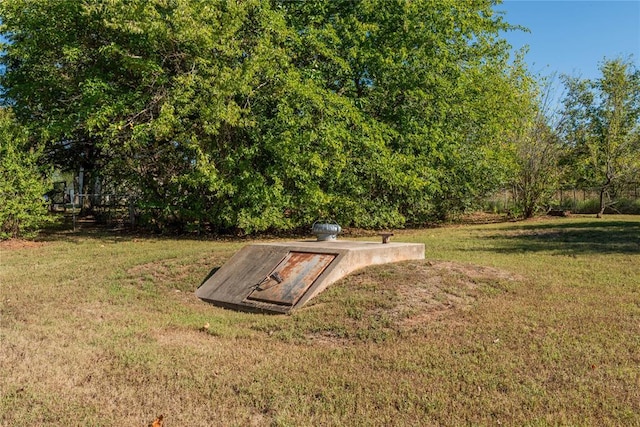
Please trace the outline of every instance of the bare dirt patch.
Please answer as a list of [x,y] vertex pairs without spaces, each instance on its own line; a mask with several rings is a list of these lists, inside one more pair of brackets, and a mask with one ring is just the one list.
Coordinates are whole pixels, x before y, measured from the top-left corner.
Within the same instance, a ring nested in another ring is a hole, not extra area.
[[446,314],[471,309],[482,294],[489,292],[501,292],[501,287],[504,283],[521,281],[525,279],[510,272],[495,268],[449,261],[411,261],[373,267],[347,279],[350,286],[361,286],[372,288],[369,298],[380,301],[370,306],[368,311],[373,315],[383,316],[391,320],[397,327],[408,328],[437,319]]
[[[498,297],[508,291],[512,283],[523,282],[524,278],[508,271],[495,268],[449,261],[410,261],[394,264],[388,264],[370,267],[349,276],[320,295],[310,308],[322,307],[323,312],[331,314],[321,319],[313,319],[310,324],[306,324],[306,339],[315,344],[330,346],[342,346],[363,341],[380,342],[394,336],[400,331],[415,332],[432,323],[473,309],[484,299]],[[344,320],[334,321],[340,317]]]
[[7,240],[0,241],[0,250],[15,250],[36,248],[44,246],[47,243],[20,239],[11,239]]
[[497,280],[520,281],[525,279],[521,276],[511,272],[491,267],[482,266],[445,261],[433,262],[435,261],[427,261],[425,264],[438,271],[446,271],[453,272],[465,275],[471,279],[488,280],[499,279]]
[[494,287],[503,281],[513,282],[522,281],[523,278],[507,271],[489,267],[445,261],[429,261],[422,263],[412,263],[410,271],[397,286],[398,302],[390,313],[399,326],[410,327],[436,319],[449,312],[459,310],[469,310],[476,302],[481,292],[488,287]]

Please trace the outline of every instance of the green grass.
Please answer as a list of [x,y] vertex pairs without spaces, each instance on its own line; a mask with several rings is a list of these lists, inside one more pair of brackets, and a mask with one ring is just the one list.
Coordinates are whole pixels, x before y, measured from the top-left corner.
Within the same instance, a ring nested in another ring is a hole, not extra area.
[[0,426],[71,425],[111,426],[115,425],[144,426],[163,413],[166,426],[280,425],[284,426],[357,425],[640,425],[640,216],[608,216],[603,219],[577,217],[396,232],[395,241],[425,242],[427,260],[371,267],[354,274],[327,289],[304,308],[288,316],[243,313],[222,309],[199,301],[192,293],[208,274],[249,241],[217,241],[134,237],[87,233],[51,235],[41,242],[4,242],[0,250]]

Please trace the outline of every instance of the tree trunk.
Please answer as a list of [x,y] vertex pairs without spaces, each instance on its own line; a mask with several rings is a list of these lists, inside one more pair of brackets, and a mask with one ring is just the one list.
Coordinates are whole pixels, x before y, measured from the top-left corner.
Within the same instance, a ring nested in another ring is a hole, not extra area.
[[609,170],[607,170],[607,174],[606,175],[607,179],[606,183],[602,186],[600,190],[599,207],[599,211],[597,215],[597,218],[601,218],[603,216],[604,212],[606,206],[605,205],[604,196],[607,192],[610,185],[612,181],[612,176],[609,172]]
[[600,191],[599,204],[599,211],[597,214],[597,218],[602,218],[605,208],[604,199],[604,195],[606,191],[606,187],[602,187]]

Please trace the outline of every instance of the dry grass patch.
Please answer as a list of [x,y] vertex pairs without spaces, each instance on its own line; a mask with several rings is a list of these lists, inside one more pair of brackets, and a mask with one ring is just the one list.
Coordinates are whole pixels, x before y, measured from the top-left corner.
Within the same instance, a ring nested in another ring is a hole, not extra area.
[[0,240],[0,262],[1,260],[1,255],[2,251],[8,251],[13,250],[34,248],[43,246],[46,242],[41,242],[19,239],[10,239],[8,240]]
[[[407,333],[418,332],[430,322],[470,310],[483,298],[503,292],[507,287],[524,280],[521,276],[500,269],[448,261],[411,261],[371,267],[351,275],[333,286],[318,297],[301,313],[292,315],[297,319],[311,316],[313,322],[303,336],[311,342],[336,347],[367,341],[380,342],[406,337]],[[296,336],[293,330],[266,329],[267,334],[279,336],[286,340]],[[317,319],[314,314],[321,311],[330,314],[323,320]],[[295,327],[299,332],[305,322],[300,319]],[[332,323],[331,318],[341,319],[339,324]],[[298,341],[304,341],[299,333]]]
[[[394,328],[414,327],[424,322],[436,319],[458,310],[469,310],[476,304],[479,297],[484,294],[492,294],[500,290],[505,283],[525,280],[517,275],[500,269],[448,261],[411,261],[401,263],[372,267],[349,277],[342,284],[338,284],[336,290],[342,286],[349,295],[341,304],[349,308],[347,314],[353,318],[358,318],[376,316],[388,318]],[[357,305],[358,294],[361,301],[366,303]]]
[[398,326],[409,327],[414,327],[422,323],[434,320],[448,313],[452,310],[468,310],[472,308],[481,294],[491,293],[501,289],[501,285],[508,282],[520,282],[525,279],[513,273],[495,268],[447,261],[429,261],[423,264],[417,264],[409,268],[405,278],[398,274],[402,279],[397,289],[401,301],[392,312],[394,317],[401,319]]
[[153,284],[153,286],[160,284],[166,288],[181,291],[189,291],[193,290],[192,278],[195,270],[202,271],[202,267],[206,266],[205,270],[210,269],[212,265],[221,265],[226,260],[226,256],[201,256],[186,259],[182,258],[164,259],[146,263],[134,266],[126,270],[128,278],[140,286],[147,284]]
[[0,271],[0,426],[117,425],[146,426],[163,413],[163,426],[466,425],[640,425],[640,249],[640,217],[619,217],[602,220],[575,218],[398,232],[398,240],[425,242],[428,260],[365,268],[330,287],[307,306],[288,316],[244,313],[216,308],[195,298],[193,292],[209,273],[247,242],[216,242],[89,235],[65,236],[39,246],[2,250]]

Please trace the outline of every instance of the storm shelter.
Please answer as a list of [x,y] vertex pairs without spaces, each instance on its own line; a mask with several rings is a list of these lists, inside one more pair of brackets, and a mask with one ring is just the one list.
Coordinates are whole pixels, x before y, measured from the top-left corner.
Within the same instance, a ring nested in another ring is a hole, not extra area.
[[264,243],[245,246],[205,281],[196,291],[196,296],[205,301],[224,307],[245,310],[285,313],[301,307],[331,284],[352,272],[367,266],[409,260],[425,259],[425,244],[407,243],[383,243],[334,240],[332,241],[308,241]]

